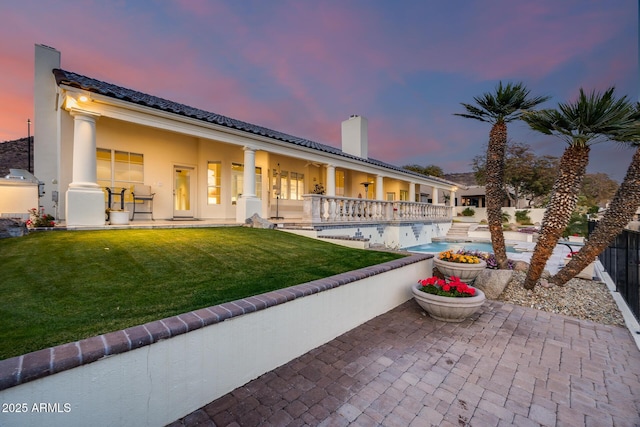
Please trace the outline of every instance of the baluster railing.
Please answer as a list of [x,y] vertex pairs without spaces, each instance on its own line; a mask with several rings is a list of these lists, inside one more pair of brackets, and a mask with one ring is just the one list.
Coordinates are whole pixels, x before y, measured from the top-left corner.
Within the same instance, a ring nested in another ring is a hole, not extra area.
[[451,220],[453,208],[449,206],[437,205],[426,203],[399,201],[386,201],[321,195],[315,194],[309,194],[304,196],[303,220],[312,223],[341,223],[405,221],[416,221]]

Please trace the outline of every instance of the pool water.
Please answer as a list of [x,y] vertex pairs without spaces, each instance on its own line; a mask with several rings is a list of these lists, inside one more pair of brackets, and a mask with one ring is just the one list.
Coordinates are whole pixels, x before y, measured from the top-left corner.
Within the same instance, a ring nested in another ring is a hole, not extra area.
[[[430,243],[406,248],[407,251],[416,252],[437,253],[449,250],[456,251],[463,249],[471,251],[493,252],[492,244],[488,242],[434,242]],[[516,253],[515,249],[510,246],[506,246],[506,252],[511,253]]]

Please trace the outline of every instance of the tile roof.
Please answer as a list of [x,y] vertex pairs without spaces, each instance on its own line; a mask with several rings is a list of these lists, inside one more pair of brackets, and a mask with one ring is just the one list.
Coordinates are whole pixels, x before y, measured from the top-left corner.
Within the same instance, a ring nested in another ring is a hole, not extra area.
[[116,99],[183,116],[188,117],[258,135],[331,154],[355,160],[421,178],[425,178],[449,185],[459,185],[447,180],[435,177],[428,177],[378,160],[350,155],[335,147],[290,135],[260,126],[234,119],[221,115],[185,105],[130,89],[122,87],[61,69],[54,69],[53,73],[58,84],[77,88]]

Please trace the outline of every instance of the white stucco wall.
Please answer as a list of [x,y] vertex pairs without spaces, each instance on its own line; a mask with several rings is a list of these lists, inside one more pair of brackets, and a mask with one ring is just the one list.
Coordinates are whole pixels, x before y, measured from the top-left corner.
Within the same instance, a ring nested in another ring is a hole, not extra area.
[[[503,207],[502,210],[510,215],[510,222],[514,224],[516,220],[515,215],[515,211],[528,210],[529,212],[529,216],[533,224],[541,224],[546,209],[535,208],[529,209],[518,209],[511,207]],[[486,208],[482,208],[470,207],[470,208],[474,210],[474,217],[453,216],[455,220],[460,220],[464,222],[478,222],[487,220]],[[469,207],[463,206],[456,206],[455,208],[454,215],[456,215]]]
[[[50,426],[162,426],[182,417],[255,378],[329,341],[339,335],[411,299],[411,284],[431,273],[432,259],[424,260],[265,309],[233,318],[131,351],[103,358],[98,361],[0,391],[0,402],[26,403],[27,413],[0,413],[0,423],[3,427]],[[38,413],[31,410],[33,403],[58,403],[62,411],[54,413]]]
[[32,183],[22,182],[18,180],[6,179],[0,178],[0,216],[12,216],[10,214],[17,214],[16,216],[27,219],[29,215],[28,210],[34,208],[38,209],[38,184]]

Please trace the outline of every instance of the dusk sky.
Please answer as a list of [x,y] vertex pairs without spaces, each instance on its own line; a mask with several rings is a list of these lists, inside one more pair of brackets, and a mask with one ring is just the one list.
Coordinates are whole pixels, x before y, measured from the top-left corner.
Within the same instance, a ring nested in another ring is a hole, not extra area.
[[[615,86],[617,93],[637,102],[639,91],[638,50],[638,2],[633,0],[482,0],[400,0],[232,1],[212,0],[152,1],[0,0],[0,91],[0,142],[27,136],[27,118],[33,119],[33,78],[34,44],[45,44],[62,52],[62,69],[340,148],[340,123],[354,113],[369,119],[369,156],[399,166],[410,164],[438,165],[447,173],[471,171],[471,158],[483,153],[491,125],[453,115],[464,111],[460,103],[473,103],[473,97],[494,90],[498,82],[522,82],[536,95],[552,96],[542,107],[555,108],[558,103],[575,99],[581,86],[588,92]],[[588,172],[603,172],[620,182],[628,167],[633,151],[611,143],[601,143],[592,148]],[[560,156],[565,147],[562,140],[532,132],[523,122],[509,124],[509,139],[531,145],[536,153]]]

